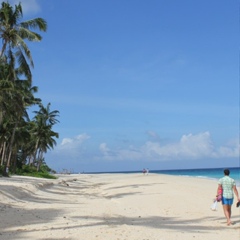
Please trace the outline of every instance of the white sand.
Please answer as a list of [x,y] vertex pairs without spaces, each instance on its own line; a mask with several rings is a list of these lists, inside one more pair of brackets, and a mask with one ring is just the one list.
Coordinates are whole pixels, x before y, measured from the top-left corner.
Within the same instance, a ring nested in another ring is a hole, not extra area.
[[209,209],[216,193],[217,181],[202,179],[152,174],[145,176],[141,174],[106,174],[92,175],[82,174],[80,175],[62,175],[58,180],[50,180],[16,176],[9,178],[0,178],[0,240],[18,240],[22,239],[51,240],[57,239],[86,240],[186,240],[194,239],[203,240],[240,240],[240,209],[233,205],[232,220],[235,224],[228,227],[220,203],[216,212]]

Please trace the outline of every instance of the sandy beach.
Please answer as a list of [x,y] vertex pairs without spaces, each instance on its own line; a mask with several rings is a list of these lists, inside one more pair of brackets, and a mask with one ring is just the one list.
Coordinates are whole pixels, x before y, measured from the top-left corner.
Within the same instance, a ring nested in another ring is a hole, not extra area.
[[176,240],[204,239],[213,240],[240,240],[240,209],[235,207],[235,201],[232,210],[232,219],[236,224],[227,227],[221,204],[218,204],[218,211],[213,211],[209,208],[216,193],[217,181],[205,179],[172,176],[156,174],[145,175],[140,174],[98,174],[60,175],[58,179],[54,180],[15,176],[8,178],[0,178],[0,212],[1,216],[0,235],[0,240],[17,240],[21,239],[52,240],[56,239],[87,240]]

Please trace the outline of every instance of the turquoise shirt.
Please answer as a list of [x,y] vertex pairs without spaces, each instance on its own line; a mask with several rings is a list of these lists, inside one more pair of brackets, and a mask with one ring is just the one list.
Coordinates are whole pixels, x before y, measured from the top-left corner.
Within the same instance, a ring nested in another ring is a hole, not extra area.
[[233,190],[233,186],[235,186],[236,185],[235,180],[231,178],[228,176],[224,176],[223,178],[219,179],[219,180],[218,184],[222,185],[223,191],[223,197],[228,199],[232,199],[234,196]]

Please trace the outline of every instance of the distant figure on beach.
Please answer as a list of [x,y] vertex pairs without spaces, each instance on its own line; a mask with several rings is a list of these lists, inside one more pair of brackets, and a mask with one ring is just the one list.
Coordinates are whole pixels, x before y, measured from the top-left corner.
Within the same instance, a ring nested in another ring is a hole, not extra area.
[[144,168],[142,171],[144,175],[146,174],[147,170]]
[[147,176],[149,173],[149,169],[147,167],[146,172]]
[[220,192],[222,187],[223,192],[222,197],[222,203],[224,214],[227,220],[227,225],[229,225],[233,224],[231,221],[231,209],[233,202],[234,196],[234,192],[237,198],[237,201],[240,201],[239,195],[236,186],[235,180],[229,177],[230,173],[230,171],[229,169],[225,169],[224,172],[224,177],[219,179],[218,184],[217,196],[216,196],[217,198],[219,194],[219,190]]

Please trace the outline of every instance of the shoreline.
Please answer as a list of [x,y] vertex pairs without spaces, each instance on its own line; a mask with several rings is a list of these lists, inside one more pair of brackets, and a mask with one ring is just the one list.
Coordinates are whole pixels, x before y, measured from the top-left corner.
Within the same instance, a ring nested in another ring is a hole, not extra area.
[[5,240],[22,239],[20,238],[42,240],[64,239],[79,240],[81,235],[87,240],[97,239],[125,240],[125,239],[140,240],[178,239],[182,240],[207,238],[212,240],[227,239],[239,239],[240,233],[240,209],[235,208],[235,201],[232,207],[232,219],[236,225],[227,226],[220,203],[217,211],[211,211],[210,208],[217,189],[217,183],[209,179],[151,173],[145,176],[141,173],[131,174],[84,174],[57,175],[59,179],[42,179],[27,177],[14,176],[10,178],[0,178],[0,208],[2,221],[0,235],[0,239]]
[[[221,167],[219,168],[203,168],[177,169],[157,170],[149,170],[149,173],[153,173],[160,174],[175,176],[183,176],[196,177],[213,179],[217,179],[217,180],[224,176],[223,171],[226,167]],[[125,171],[105,172],[85,172],[87,174],[125,174],[142,173],[142,171],[138,170],[140,171]],[[231,173],[230,176],[233,177],[236,181],[240,181],[240,177],[239,173],[240,171],[240,167],[228,167],[228,170],[229,168]],[[83,172],[82,172],[83,175],[85,173]]]

